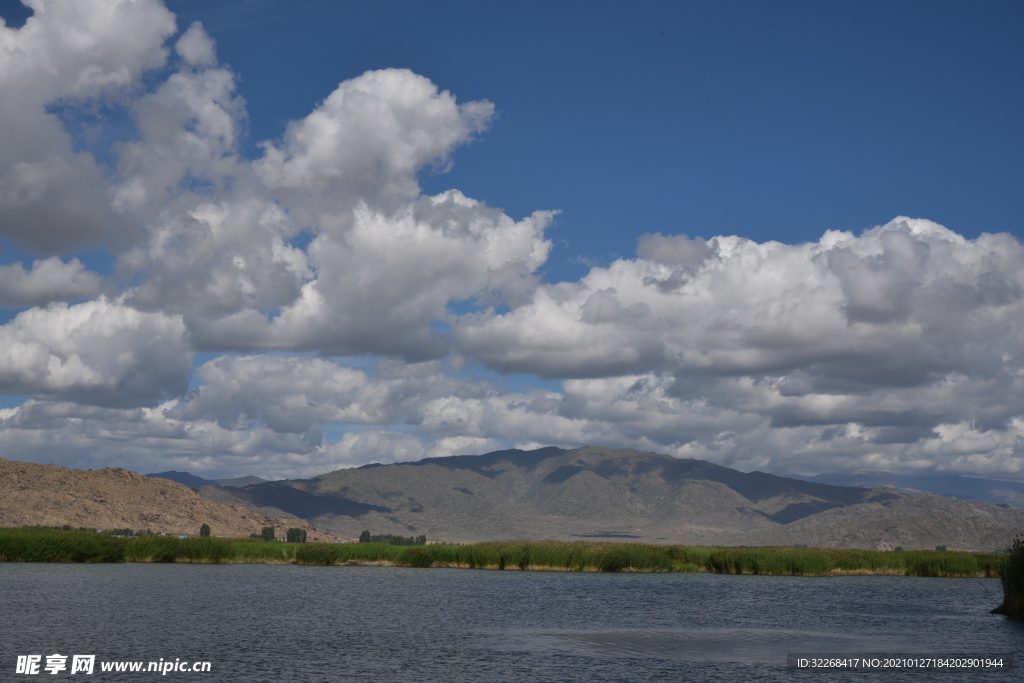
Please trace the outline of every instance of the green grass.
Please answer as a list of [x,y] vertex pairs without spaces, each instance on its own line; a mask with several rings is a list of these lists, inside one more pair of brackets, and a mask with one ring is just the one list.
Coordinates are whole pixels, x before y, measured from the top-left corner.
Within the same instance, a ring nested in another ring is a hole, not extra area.
[[598,572],[711,572],[715,573],[816,576],[850,573],[945,577],[998,577],[1009,570],[1013,586],[1024,583],[1024,559],[1013,565],[1004,556],[932,551],[876,551],[800,548],[722,548],[580,541],[492,542],[458,545],[397,546],[384,543],[325,544],[321,543],[290,544],[247,539],[181,538],[154,535],[135,538],[113,538],[105,534],[35,528],[0,529],[0,561],[113,562],[288,563],[318,566],[375,563],[415,567],[433,566],[506,570],[552,570]]

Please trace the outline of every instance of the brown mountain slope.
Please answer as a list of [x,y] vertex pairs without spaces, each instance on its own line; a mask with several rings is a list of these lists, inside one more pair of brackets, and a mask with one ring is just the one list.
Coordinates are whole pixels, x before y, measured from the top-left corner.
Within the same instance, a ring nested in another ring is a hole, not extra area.
[[1001,550],[1009,547],[1015,532],[1024,531],[1024,510],[1007,505],[997,505],[967,501],[931,494],[910,497],[885,505],[871,503],[830,510],[777,528],[756,530],[745,535],[742,542],[747,545],[782,545],[805,544],[815,547],[856,547],[888,550],[897,547],[908,549],[931,548],[942,545],[952,548],[975,550]]
[[11,461],[0,458],[0,526],[44,525],[53,526],[68,524],[75,527],[148,529],[162,533],[197,535],[202,524],[208,523],[214,536],[241,537],[260,532],[263,526],[275,526],[282,537],[287,527],[306,528],[308,540],[337,540],[333,535],[319,531],[306,522],[294,519],[282,520],[259,514],[237,505],[225,505],[205,499],[186,486],[166,479],[151,479],[137,473],[119,468],[95,470],[73,470],[57,466]]
[[[307,480],[269,482],[240,489],[203,488],[201,492],[225,503],[243,504],[267,514],[297,516],[348,538],[367,528],[373,533],[426,534],[430,539],[462,541],[510,539],[621,539],[653,542],[732,545],[779,544],[835,545],[875,548],[888,537],[873,531],[885,514],[908,516],[893,544],[909,548],[941,545],[979,549],[1005,548],[1017,530],[1024,529],[1024,512],[936,497],[912,503],[905,495],[890,490],[832,486],[755,472],[744,473],[703,461],[636,451],[588,447],[570,451],[554,448],[429,459],[411,463],[340,470]],[[894,525],[885,521],[881,532]]]

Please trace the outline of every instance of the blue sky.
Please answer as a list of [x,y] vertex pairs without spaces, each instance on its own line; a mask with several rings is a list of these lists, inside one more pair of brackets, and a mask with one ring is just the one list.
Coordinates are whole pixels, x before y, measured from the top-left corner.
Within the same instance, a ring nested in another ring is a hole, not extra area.
[[[597,445],[633,447],[787,474],[872,468],[1024,477],[1024,432],[1021,265],[1024,100],[1020,3],[520,3],[501,7],[472,3],[138,0],[127,15],[109,14],[111,2],[38,0],[36,17],[18,2],[0,2],[9,29],[0,39],[25,57],[0,63],[4,129],[14,131],[0,152],[0,340],[10,349],[0,368],[0,445],[11,457],[78,466],[116,464],[142,470],[183,469],[206,475],[306,476],[338,467],[509,447]],[[74,31],[96,40],[76,54],[65,38]]]
[[817,239],[825,229],[861,231],[900,215],[929,218],[969,236],[1000,230],[1022,235],[1024,132],[1019,124],[1024,112],[1024,52],[1019,45],[1024,11],[1019,3],[907,2],[759,2],[523,3],[484,6],[474,2],[429,4],[410,2],[338,3],[300,2],[242,2],[213,9],[205,2],[170,2],[182,24],[202,20],[218,43],[221,58],[242,74],[242,90],[249,104],[251,142],[277,137],[284,122],[301,116],[343,77],[376,68],[407,67],[465,99],[489,99],[498,106],[498,120],[481,140],[461,150],[450,173],[421,176],[428,192],[456,187],[519,218],[539,208],[562,210],[551,235],[570,244],[555,256],[554,276],[583,273],[560,262],[583,259],[601,262],[633,252],[638,234],[652,232],[710,237],[721,233],[791,243]]

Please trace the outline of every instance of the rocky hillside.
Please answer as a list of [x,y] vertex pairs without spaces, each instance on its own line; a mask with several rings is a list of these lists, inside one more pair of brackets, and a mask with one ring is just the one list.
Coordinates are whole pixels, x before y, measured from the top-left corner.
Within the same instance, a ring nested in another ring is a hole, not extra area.
[[830,510],[777,528],[757,530],[746,535],[746,545],[783,545],[806,544],[813,547],[855,547],[888,550],[896,548],[933,548],[942,544],[951,549],[982,550],[1001,550],[1009,547],[1016,532],[1024,531],[1024,510],[1006,504],[996,505],[960,500],[932,494],[925,494],[906,498],[887,504],[871,503]]
[[985,479],[953,474],[937,474],[913,476],[900,475],[883,471],[862,471],[842,474],[821,474],[810,477],[800,477],[806,480],[836,485],[873,488],[886,487],[912,494],[929,493],[965,500],[997,504],[1007,504],[1024,509],[1024,484],[1017,482]]
[[265,526],[276,526],[281,537],[288,526],[306,528],[308,540],[338,540],[333,535],[317,530],[307,522],[294,519],[281,519],[253,512],[240,505],[226,505],[203,498],[186,486],[166,479],[152,479],[126,469],[76,470],[56,466],[11,461],[0,458],[0,526],[44,525],[53,526],[68,524],[75,527],[149,529],[155,532],[197,535],[202,524],[209,523],[213,536],[242,537],[259,532]]

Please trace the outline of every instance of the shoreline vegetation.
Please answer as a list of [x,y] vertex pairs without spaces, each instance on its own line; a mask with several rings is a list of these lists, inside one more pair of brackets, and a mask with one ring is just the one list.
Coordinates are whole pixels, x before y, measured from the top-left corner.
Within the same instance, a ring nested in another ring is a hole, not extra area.
[[992,610],[992,613],[1005,615],[1010,618],[1024,621],[1024,535],[1017,537],[1014,541],[1009,555],[1005,559],[1000,569],[1000,577],[1004,592],[1004,599],[1002,604]]
[[518,541],[400,546],[383,543],[287,543],[249,539],[147,535],[135,537],[122,537],[101,533],[32,527],[0,528],[0,562],[69,562],[114,563],[120,562],[257,563],[310,565],[436,567],[503,570],[602,572],[702,572],[731,574],[806,576],[881,575],[932,577],[1001,577],[1015,556],[935,550],[879,551],[819,548],[763,547],[711,547],[580,541]]

